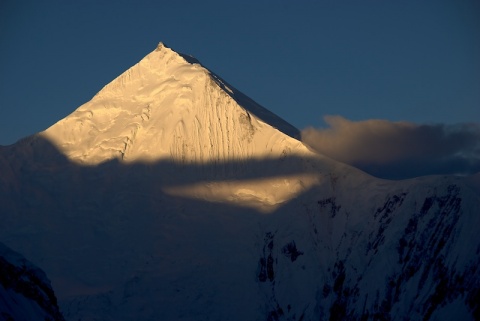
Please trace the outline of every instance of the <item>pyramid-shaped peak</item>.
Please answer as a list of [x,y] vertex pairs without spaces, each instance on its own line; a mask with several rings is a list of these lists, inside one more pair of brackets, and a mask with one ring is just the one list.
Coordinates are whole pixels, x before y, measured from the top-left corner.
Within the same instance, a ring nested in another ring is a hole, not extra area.
[[196,59],[173,51],[160,42],[155,50],[103,88],[92,100],[83,105],[70,115],[42,133],[71,159],[84,163],[96,163],[115,158],[127,161],[142,160],[153,160],[164,158],[189,162],[197,162],[265,156],[270,152],[279,153],[297,148],[306,149],[299,141],[293,138],[298,135],[298,130],[274,114],[259,105],[200,64]]
[[150,53],[147,57],[151,54],[155,52],[167,51],[172,52],[180,56],[183,56],[183,54],[176,51],[170,47],[165,43],[161,41],[160,41],[154,51]]
[[[168,46],[163,42],[159,42],[156,48],[151,54],[147,55],[147,57],[146,58],[156,52],[168,52],[177,56],[183,58],[184,61],[191,64],[197,64],[201,65],[200,61],[199,61],[194,57],[191,55],[184,54],[176,51],[171,48]],[[166,56],[161,56],[164,57]]]
[[157,46],[156,50],[162,50],[164,48],[169,48],[165,43],[161,42],[159,42]]

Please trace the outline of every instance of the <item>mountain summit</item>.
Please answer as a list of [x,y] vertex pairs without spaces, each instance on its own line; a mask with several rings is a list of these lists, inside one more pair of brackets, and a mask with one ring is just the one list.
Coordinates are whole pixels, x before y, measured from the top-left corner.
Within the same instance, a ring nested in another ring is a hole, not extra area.
[[298,142],[285,135],[298,138],[298,130],[286,122],[251,100],[205,68],[194,58],[180,54],[160,43],[157,48],[139,62],[103,88],[93,99],[62,120],[40,134],[55,144],[59,150],[71,160],[82,164],[96,164],[115,158],[128,162],[141,161],[152,161],[169,158],[178,161],[196,163],[254,157],[261,157],[274,150],[281,152],[286,145],[292,148],[302,148]]
[[480,240],[478,236],[480,205],[478,178],[436,176],[400,181],[381,180],[311,151],[296,138],[297,130],[235,89],[191,57],[179,54],[161,44],[154,51],[102,89],[98,94],[67,117],[42,132],[0,149],[0,241],[41,267],[50,278],[62,312],[67,320],[384,320],[480,320]]

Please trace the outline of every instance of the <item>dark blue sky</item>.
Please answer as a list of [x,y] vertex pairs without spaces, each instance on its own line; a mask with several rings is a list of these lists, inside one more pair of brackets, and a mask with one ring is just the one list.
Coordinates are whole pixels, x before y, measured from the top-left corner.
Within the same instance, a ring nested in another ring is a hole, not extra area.
[[174,50],[193,55],[210,69],[256,101],[301,129],[308,126],[324,126],[322,115],[340,115],[350,120],[385,119],[393,121],[405,120],[420,123],[450,123],[480,121],[480,2],[474,1],[225,1],[35,1],[1,0],[0,8],[0,144],[10,144],[27,135],[43,130],[70,113],[88,100],[105,85],[154,49],[161,40]]

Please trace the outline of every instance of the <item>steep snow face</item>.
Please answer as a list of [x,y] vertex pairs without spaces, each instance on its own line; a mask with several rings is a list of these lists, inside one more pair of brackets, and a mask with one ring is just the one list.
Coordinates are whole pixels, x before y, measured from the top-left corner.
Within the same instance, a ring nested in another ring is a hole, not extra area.
[[[462,179],[450,177],[433,177],[397,182],[352,179],[338,176],[333,190],[313,193],[305,206],[303,222],[289,225],[278,221],[265,230],[262,251],[259,256],[259,268],[258,279],[271,303],[269,316],[274,320],[306,319],[321,320],[448,320],[454,319],[478,320],[480,313],[478,298],[480,291],[480,278],[478,273],[480,264],[478,231],[480,203],[478,197],[467,187]],[[297,224],[305,224],[302,229]]]
[[57,301],[49,281],[44,272],[25,259],[24,257],[8,248],[4,244],[0,243],[0,320],[28,321],[33,320],[44,320],[59,321],[64,320],[58,308]]
[[[269,118],[273,122],[266,124],[252,112],[261,112],[259,106],[248,100],[236,90],[227,86],[220,78],[212,74],[193,59],[179,54],[160,43],[156,50],[102,89],[91,101],[78,108],[75,112],[43,132],[41,136],[50,139],[70,160],[83,164],[93,165],[115,158],[128,162],[141,161],[149,162],[167,159],[188,163],[219,162],[265,156],[293,151],[297,154],[306,153],[306,147],[273,127],[285,128],[293,132],[283,120]],[[241,106],[234,98],[236,94],[245,106]]]

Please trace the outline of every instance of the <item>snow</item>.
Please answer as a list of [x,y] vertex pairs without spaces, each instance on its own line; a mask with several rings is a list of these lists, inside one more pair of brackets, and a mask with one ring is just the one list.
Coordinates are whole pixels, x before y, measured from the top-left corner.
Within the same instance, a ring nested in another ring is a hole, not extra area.
[[[70,115],[39,135],[49,140],[70,160],[83,164],[93,165],[115,158],[128,162],[153,161],[168,159],[189,163],[201,163],[213,161],[228,161],[232,159],[244,159],[274,155],[288,149],[299,155],[308,153],[304,145],[271,127],[275,123],[268,125],[252,114],[252,110],[259,111],[259,107],[252,101],[241,107],[225,90],[219,90],[219,86],[225,88],[225,83],[199,64],[190,64],[180,55],[160,43],[158,48],[102,89],[91,101],[83,105]],[[280,129],[285,126],[282,120],[278,119]]]
[[[295,138],[297,130],[254,102],[192,58],[177,53],[160,43],[154,51],[102,89],[94,98],[43,132],[0,150],[0,185],[3,223],[0,227],[1,240],[18,249],[47,272],[58,295],[63,312],[68,320],[178,320],[201,319],[227,320],[288,319],[327,319],[336,306],[360,313],[365,305],[371,313],[383,303],[392,305],[391,311],[399,319],[409,317],[408,305],[422,306],[432,294],[439,277],[436,270],[426,275],[423,288],[419,289],[422,273],[435,264],[460,273],[478,262],[476,227],[480,224],[478,214],[480,206],[473,182],[451,177],[432,177],[395,182],[376,179],[360,171],[313,152]],[[391,279],[398,283],[402,304],[388,300]],[[293,261],[283,250],[292,243],[301,254]],[[464,301],[452,301],[447,309],[451,311],[460,306],[468,312]],[[404,275],[406,265],[418,270],[408,280]],[[399,254],[401,241],[409,245]],[[270,277],[259,277],[262,270]]]
[[[225,82],[197,63],[191,64],[180,55],[160,43],[154,51],[102,89],[91,101],[83,105],[70,115],[38,135],[54,144],[57,149],[71,161],[79,164],[93,166],[114,159],[124,163],[146,162],[150,163],[166,160],[184,164],[229,163],[233,161],[240,163],[233,171],[241,173],[243,165],[238,161],[271,157],[318,157],[297,140],[284,134],[276,128],[287,128],[283,120],[278,119],[272,124],[267,124],[251,112],[258,112],[264,116],[269,113],[252,101],[244,100],[246,104],[240,105],[232,96],[245,96],[228,88],[228,95],[223,89],[227,88]],[[240,184],[238,179],[222,183],[211,183],[205,187],[205,182],[183,187],[169,187],[162,190],[169,195],[195,197],[209,201],[239,204],[270,212],[276,209],[275,205],[285,202],[317,183],[318,178],[309,174],[294,177],[282,176],[268,179],[244,181]]]
[[47,319],[48,315],[41,307],[30,299],[26,298],[25,296],[14,291],[10,289],[5,289],[0,284],[0,315],[4,314],[14,318],[11,320],[19,321],[42,320]]

